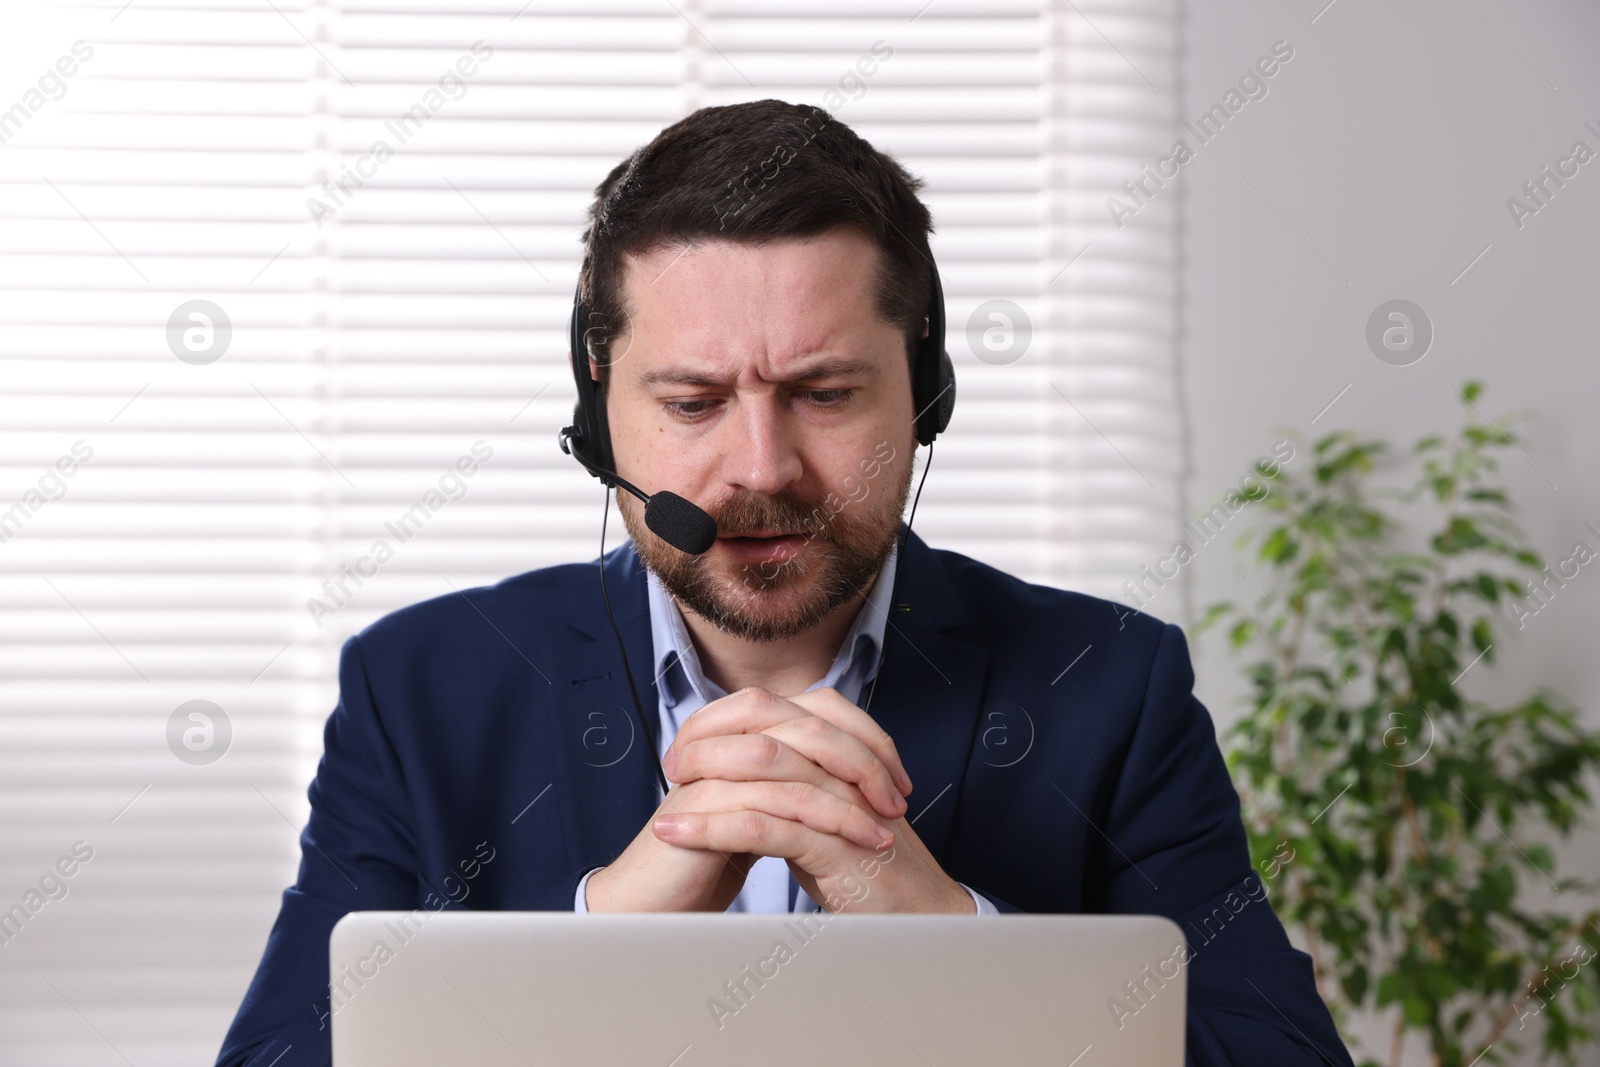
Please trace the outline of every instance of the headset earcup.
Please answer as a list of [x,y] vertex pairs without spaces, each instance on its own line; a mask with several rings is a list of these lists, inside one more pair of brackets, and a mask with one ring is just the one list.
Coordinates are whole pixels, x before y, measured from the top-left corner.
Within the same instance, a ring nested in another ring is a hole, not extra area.
[[947,351],[940,350],[935,357],[927,346],[927,338],[918,349],[913,401],[918,414],[916,423],[917,437],[920,444],[928,445],[948,426],[953,410],[955,398],[955,378],[952,360]]
[[[577,400],[575,405],[573,425],[577,427],[580,440],[576,444],[590,463],[614,471],[610,434],[604,408],[604,391],[591,376],[586,332],[582,324],[587,315],[575,295],[568,330],[569,346]],[[608,486],[612,484],[608,479],[600,478]]]
[[945,346],[946,334],[946,315],[942,282],[936,265],[930,261],[931,271],[931,287],[926,336],[919,341],[916,351],[916,364],[913,370],[913,394],[915,410],[919,413],[916,420],[917,440],[924,445],[932,444],[937,435],[947,427],[953,411],[955,396],[955,379],[953,363]]
[[956,383],[953,362],[947,351],[940,351],[936,389],[937,401],[933,406],[937,416],[934,428],[936,432],[943,432],[947,427],[953,412],[956,396]]
[[597,385],[593,392],[593,416],[596,433],[593,454],[596,458],[595,463],[609,470],[616,470],[615,466],[610,432],[606,411],[605,387]]

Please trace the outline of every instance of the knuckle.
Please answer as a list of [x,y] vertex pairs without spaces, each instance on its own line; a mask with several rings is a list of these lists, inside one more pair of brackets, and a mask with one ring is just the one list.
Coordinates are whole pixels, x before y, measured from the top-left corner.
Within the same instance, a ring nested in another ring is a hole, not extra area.
[[788,801],[797,809],[812,802],[813,797],[816,787],[806,782],[793,781],[780,783],[780,788]]
[[805,716],[793,721],[794,728],[812,736],[823,736],[830,730],[830,724],[822,718],[814,716]]
[[764,734],[755,735],[752,757],[760,766],[771,767],[781,762],[783,747],[776,739]]

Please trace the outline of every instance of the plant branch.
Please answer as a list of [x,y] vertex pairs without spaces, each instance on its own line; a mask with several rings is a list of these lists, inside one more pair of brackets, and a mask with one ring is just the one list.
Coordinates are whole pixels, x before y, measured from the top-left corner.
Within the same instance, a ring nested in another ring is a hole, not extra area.
[[[1479,1058],[1498,1041],[1513,1020],[1520,1015],[1522,1007],[1550,984],[1552,976],[1547,972],[1550,964],[1546,962],[1528,981],[1526,990],[1511,1002],[1501,1014],[1485,1036],[1477,1051]],[[1595,912],[1573,923],[1559,934],[1556,939],[1557,943],[1600,919],[1600,912]]]
[[1321,961],[1318,941],[1313,924],[1308,917],[1302,924],[1307,943],[1307,953],[1310,957],[1313,964],[1314,985],[1321,999],[1326,1003],[1328,998],[1324,988],[1323,969]]

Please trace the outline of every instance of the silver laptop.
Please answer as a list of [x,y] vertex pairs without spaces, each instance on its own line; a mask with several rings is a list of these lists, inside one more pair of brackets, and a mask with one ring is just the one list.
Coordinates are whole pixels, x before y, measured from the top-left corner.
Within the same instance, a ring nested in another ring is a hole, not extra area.
[[1183,1061],[1186,979],[1184,937],[1178,925],[1161,917],[1036,915],[952,916],[817,914],[594,914],[417,910],[349,913],[334,927],[330,941],[333,1067],[617,1065],[656,1067],[774,1064],[936,1067],[994,1064],[1063,1067],[1179,1067]]

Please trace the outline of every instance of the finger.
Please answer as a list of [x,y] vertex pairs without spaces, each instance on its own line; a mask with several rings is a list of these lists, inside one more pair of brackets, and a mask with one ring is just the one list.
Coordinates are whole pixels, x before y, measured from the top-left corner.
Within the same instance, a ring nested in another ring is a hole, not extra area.
[[[667,774],[673,782],[684,783],[707,779],[722,779],[735,782],[758,781],[808,782],[814,785],[827,785],[836,795],[849,796],[840,790],[859,789],[871,807],[887,818],[899,818],[907,810],[904,800],[894,788],[881,764],[862,747],[861,766],[851,768],[848,754],[826,754],[830,762],[864,782],[840,776],[768,732],[753,734],[720,735],[693,742],[683,748]],[[816,724],[790,727],[813,732],[832,727],[812,715],[795,722]]]
[[[880,824],[864,803],[842,798],[820,786],[802,782],[732,782],[708,779],[694,795],[687,810],[726,813],[744,810],[759,810],[775,817],[801,823],[820,833],[843,838],[863,848],[874,849],[894,840],[894,831]],[[672,815],[686,809],[679,806]]]
[[830,686],[791,697],[783,697],[758,687],[748,687],[704,707],[689,715],[668,750],[676,756],[683,745],[708,737],[724,734],[763,732],[777,725],[810,715],[819,717],[860,741],[884,764],[900,794],[909,795],[912,785],[892,738],[867,714]]
[[757,733],[779,723],[812,713],[787,699],[760,687],[747,687],[704,706],[687,717],[675,737],[674,744],[684,744],[707,737],[725,734]]
[[819,782],[818,772],[858,787],[874,809],[887,818],[899,818],[908,808],[878,757],[857,740],[819,717],[805,714],[757,734],[720,734],[690,743],[681,748],[667,770],[668,777],[677,782],[716,778],[738,781],[765,780]]
[[[701,778],[691,782],[673,786],[656,814],[672,814],[685,810],[735,810],[749,805],[718,799],[725,796],[724,790],[741,788],[750,783],[716,778]],[[855,785],[839,780],[812,764],[811,784],[859,808],[876,819],[875,809]]]
[[735,812],[690,812],[656,819],[653,824],[654,831],[663,841],[686,848],[710,849],[727,852],[742,851],[792,860],[806,868],[821,868],[843,844],[843,838],[820,833],[798,822],[779,818],[762,811],[743,810]]
[[830,686],[789,697],[788,701],[822,718],[855,737],[876,754],[893,775],[902,794],[907,795],[912,791],[912,783],[892,738],[869,714]]
[[807,715],[768,728],[763,733],[780,741],[840,780],[854,784],[868,797],[874,808],[888,818],[897,818],[907,810],[906,802],[894,783],[890,771],[874,752],[853,735],[839,728],[820,716]]

